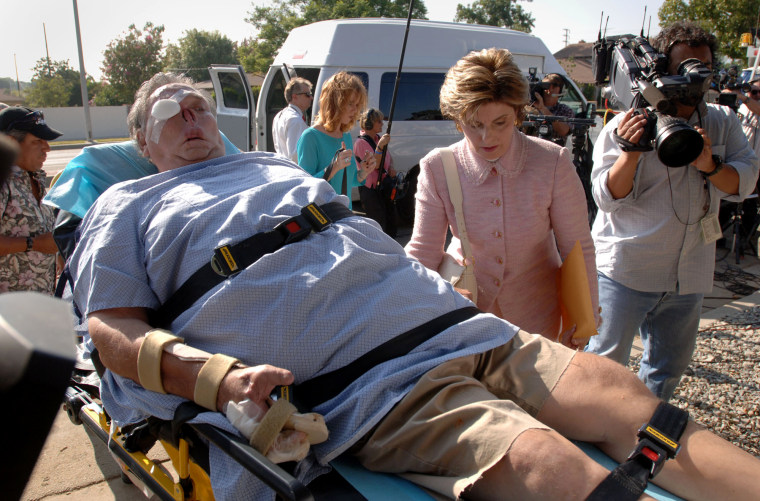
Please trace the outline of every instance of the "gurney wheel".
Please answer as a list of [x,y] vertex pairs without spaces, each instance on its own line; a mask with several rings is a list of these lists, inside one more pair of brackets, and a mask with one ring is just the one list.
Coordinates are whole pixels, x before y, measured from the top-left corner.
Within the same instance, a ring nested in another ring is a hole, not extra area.
[[120,476],[123,483],[126,484],[130,485],[134,483],[132,481],[125,471],[122,470],[120,473]]

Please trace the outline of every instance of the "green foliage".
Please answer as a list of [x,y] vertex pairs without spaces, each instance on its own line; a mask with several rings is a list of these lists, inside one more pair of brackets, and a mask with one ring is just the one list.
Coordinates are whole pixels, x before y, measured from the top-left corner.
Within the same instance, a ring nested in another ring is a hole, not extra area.
[[[265,73],[272,61],[276,52],[283,43],[292,29],[304,25],[323,20],[346,18],[375,17],[406,18],[408,14],[408,0],[283,0],[268,6],[260,7],[255,5],[246,22],[251,23],[258,31],[257,38],[245,40],[238,49],[238,57],[247,72]],[[427,10],[423,1],[414,2],[413,17],[419,19],[426,19]]]
[[758,12],[760,8],[760,0],[665,0],[658,12],[660,26],[665,26],[680,20],[688,20],[696,22],[709,32],[715,34],[718,40],[720,53],[730,59],[746,61],[746,48],[740,47],[740,35],[758,26]]
[[56,61],[41,58],[36,63],[33,69],[34,73],[32,84],[24,93],[28,104],[33,107],[47,107],[82,106],[80,74],[71,67],[68,60]]
[[210,79],[207,68],[210,64],[238,64],[235,45],[231,40],[217,31],[211,32],[194,29],[185,31],[185,36],[178,40],[178,45],[171,44],[166,48],[165,69],[172,71],[179,71],[188,75],[196,81],[202,81]]
[[521,6],[517,5],[511,0],[475,0],[471,5],[465,6],[458,4],[454,21],[459,22],[463,21],[469,23],[504,27],[530,33],[535,24],[535,20],[530,13],[523,10]]
[[134,98],[134,94],[141,84],[163,68],[162,55],[163,43],[162,34],[165,28],[161,25],[155,27],[151,22],[147,22],[142,30],[137,29],[134,24],[130,25],[127,32],[120,38],[111,41],[104,52],[102,72],[109,85],[102,90],[107,95],[101,96],[96,96],[95,102],[99,104],[118,105],[131,103]]

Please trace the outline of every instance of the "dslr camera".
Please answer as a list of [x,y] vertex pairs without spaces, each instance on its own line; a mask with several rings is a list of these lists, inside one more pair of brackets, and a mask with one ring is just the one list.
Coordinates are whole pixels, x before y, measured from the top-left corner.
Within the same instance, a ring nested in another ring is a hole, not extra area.
[[677,117],[677,102],[693,107],[701,100],[713,81],[713,73],[697,59],[687,59],[678,66],[676,75],[669,75],[667,56],[656,51],[643,36],[633,37],[622,37],[612,42],[600,38],[593,47],[592,60],[592,69],[597,86],[609,82],[608,98],[614,107],[626,110],[634,107],[637,113],[646,115],[647,120],[643,136],[631,150],[638,151],[656,150],[658,157],[666,166],[673,167],[686,166],[699,156],[705,144],[701,135],[681,118]]

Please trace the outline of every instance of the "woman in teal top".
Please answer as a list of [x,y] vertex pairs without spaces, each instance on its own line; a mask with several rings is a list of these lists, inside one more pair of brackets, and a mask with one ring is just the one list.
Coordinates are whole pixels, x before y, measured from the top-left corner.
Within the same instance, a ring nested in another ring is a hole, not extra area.
[[351,207],[351,191],[353,187],[362,185],[368,174],[376,168],[375,156],[370,154],[357,165],[351,149],[353,142],[348,132],[357,120],[367,101],[366,90],[359,78],[346,72],[338,72],[325,82],[320,92],[320,109],[313,126],[304,131],[297,145],[298,165],[314,176],[326,179],[336,191],[349,197],[349,207]]

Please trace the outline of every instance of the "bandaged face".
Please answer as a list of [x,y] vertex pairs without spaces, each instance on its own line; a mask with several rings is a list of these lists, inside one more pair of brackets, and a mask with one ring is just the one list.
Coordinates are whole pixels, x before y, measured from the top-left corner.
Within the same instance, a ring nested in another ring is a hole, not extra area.
[[150,112],[146,120],[141,141],[142,152],[153,161],[161,172],[166,170],[220,156],[224,154],[224,148],[215,117],[206,99],[193,88],[183,84],[169,84],[156,90],[150,97]]

